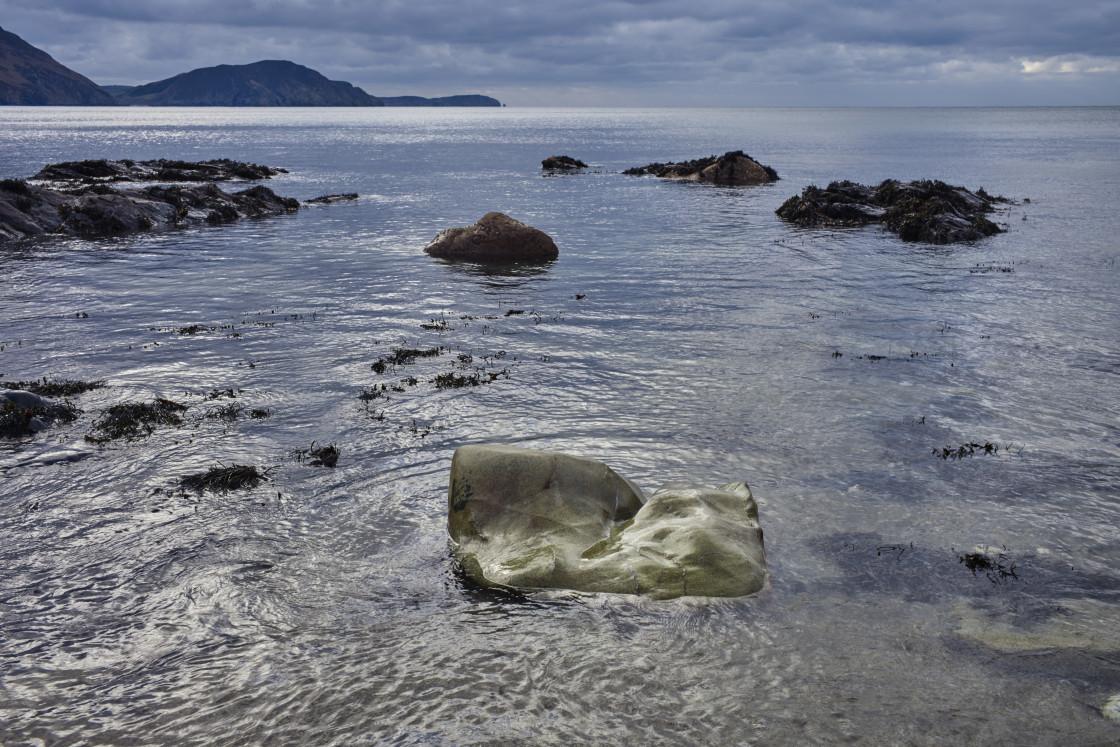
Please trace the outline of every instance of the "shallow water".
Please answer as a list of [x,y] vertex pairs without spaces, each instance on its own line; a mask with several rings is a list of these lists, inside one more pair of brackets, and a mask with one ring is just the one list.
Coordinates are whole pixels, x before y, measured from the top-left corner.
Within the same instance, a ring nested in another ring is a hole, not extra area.
[[[110,386],[74,398],[84,415],[37,438],[0,444],[0,738],[6,744],[276,744],[691,743],[1102,743],[1120,738],[1099,710],[1120,688],[1120,329],[1115,206],[1120,203],[1120,109],[802,110],[330,110],[0,109],[0,176],[29,176],[47,162],[90,157],[236,158],[290,169],[268,186],[291,197],[358,191],[362,198],[260,222],[101,241],[34,242],[0,250],[0,379],[104,379]],[[446,547],[446,475],[455,446],[482,441],[555,449],[603,460],[648,491],[667,481],[748,482],[759,503],[772,577],[767,591],[746,600],[651,602],[634,597],[554,594],[513,598],[475,589],[460,577]],[[1010,230],[976,244],[939,247],[905,243],[875,230],[805,231],[780,223],[773,210],[805,185],[846,178],[871,184],[886,178],[938,178],[1020,201],[998,217]],[[420,250],[442,228],[470,223],[496,209],[551,233],[562,252],[555,264],[496,273],[430,260]],[[783,176],[766,187],[722,188],[623,176],[622,168],[742,148]],[[190,405],[184,426],[99,448],[82,438],[109,405],[157,396]],[[249,492],[198,495],[176,489],[182,476],[234,462],[269,468],[268,481]],[[449,349],[379,376],[369,366],[396,347]],[[207,419],[227,387],[269,418]],[[499,375],[485,386],[437,391],[434,376],[479,368]],[[588,173],[542,178],[539,160],[563,152],[593,164]],[[292,454],[315,443],[341,447],[337,469],[313,467]],[[999,444],[999,454],[944,461],[930,452],[970,442]],[[970,573],[959,557],[981,550],[1015,573]],[[380,383],[400,387],[366,404],[357,395]]]

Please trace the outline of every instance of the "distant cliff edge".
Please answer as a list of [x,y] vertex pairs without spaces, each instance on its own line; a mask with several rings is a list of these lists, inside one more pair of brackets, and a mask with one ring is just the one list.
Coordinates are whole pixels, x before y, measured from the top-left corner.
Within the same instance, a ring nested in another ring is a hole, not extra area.
[[0,28],[0,105],[113,106],[119,104],[112,96],[91,81],[54,60],[49,54],[29,44],[18,36]]

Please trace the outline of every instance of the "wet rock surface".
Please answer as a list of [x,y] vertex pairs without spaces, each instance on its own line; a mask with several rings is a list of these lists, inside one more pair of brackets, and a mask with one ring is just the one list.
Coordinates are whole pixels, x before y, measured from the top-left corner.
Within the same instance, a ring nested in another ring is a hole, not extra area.
[[542,161],[542,169],[547,170],[556,170],[567,171],[587,168],[589,166],[582,161],[565,155],[559,156],[550,156]]
[[428,254],[438,258],[488,263],[538,262],[554,260],[559,253],[555,243],[547,234],[499,212],[489,212],[472,226],[445,229],[423,250]]
[[648,165],[625,170],[623,174],[634,175],[652,175],[661,178],[679,179],[728,185],[754,185],[774,182],[780,178],[773,168],[761,164],[740,150],[728,152],[721,156],[714,156],[677,163],[652,163]]
[[79,411],[70,405],[27,390],[0,388],[0,438],[16,438],[33,434],[46,429],[55,422],[72,420],[76,418]]
[[271,167],[225,159],[219,159],[197,162],[163,159],[142,161],[97,159],[50,164],[33,176],[33,180],[87,184],[110,182],[209,182],[239,180],[256,181],[267,179],[288,171]]
[[[276,169],[226,160],[195,163],[162,160],[143,162],[101,160],[63,163],[45,167],[35,178],[49,181],[51,186],[17,179],[0,180],[0,242],[50,234],[90,238],[126,234],[163,228],[226,223],[245,217],[259,218],[298,211],[299,201],[277,195],[269,188],[259,185],[237,192],[226,192],[213,182],[237,179],[264,179],[281,172]],[[165,185],[114,187],[109,183],[140,182],[205,182],[199,185]]]
[[468,576],[480,584],[525,589],[554,589],[640,595],[655,599],[671,599],[686,596],[736,597],[754,593],[765,587],[767,573],[757,507],[745,482],[717,487],[675,485],[659,490],[646,501],[640,490],[601,462],[558,453],[495,445],[460,446],[452,461],[448,502],[448,526],[454,552]]
[[776,212],[782,219],[803,227],[833,226],[856,227],[876,223],[905,240],[938,244],[972,241],[1002,232],[1001,228],[985,216],[997,210],[997,205],[1011,203],[1007,198],[991,196],[981,188],[975,192],[939,181],[924,180],[908,182],[886,180],[876,187],[857,184],[849,181],[833,182],[823,189],[813,186],[806,187],[800,196],[791,197]]

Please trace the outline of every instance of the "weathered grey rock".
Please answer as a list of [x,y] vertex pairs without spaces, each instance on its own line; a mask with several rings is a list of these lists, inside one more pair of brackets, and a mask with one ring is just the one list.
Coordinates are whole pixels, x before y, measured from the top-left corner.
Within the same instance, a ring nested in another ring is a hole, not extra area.
[[555,259],[559,252],[553,240],[544,232],[524,224],[499,212],[489,212],[472,226],[445,229],[423,250],[429,255],[440,258],[490,263],[549,261]]
[[716,487],[674,486],[659,490],[645,502],[641,491],[601,462],[556,453],[505,446],[475,445],[460,447],[454,455],[450,476],[448,525],[454,553],[467,573],[480,584],[527,589],[557,589],[642,595],[659,600],[688,596],[737,597],[757,592],[766,584],[767,572],[757,507],[745,482]]

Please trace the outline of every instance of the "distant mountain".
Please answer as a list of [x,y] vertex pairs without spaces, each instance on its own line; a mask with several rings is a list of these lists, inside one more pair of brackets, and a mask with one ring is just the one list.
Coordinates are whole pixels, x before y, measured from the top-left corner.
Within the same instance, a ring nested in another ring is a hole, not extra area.
[[450,107],[457,106],[480,107],[501,107],[500,101],[488,96],[476,94],[472,95],[458,95],[445,97],[429,98],[414,96],[380,97],[386,107]]
[[45,52],[29,44],[16,35],[0,28],[0,105],[48,105],[71,106],[79,105],[114,106],[118,103],[113,97],[91,81],[57,62]]
[[346,82],[329,80],[316,71],[289,61],[269,60],[245,65],[222,65],[198,69],[163,80],[135,87],[117,95],[119,102],[134,105],[167,106],[303,106],[314,107],[337,106],[383,106],[381,100]]

